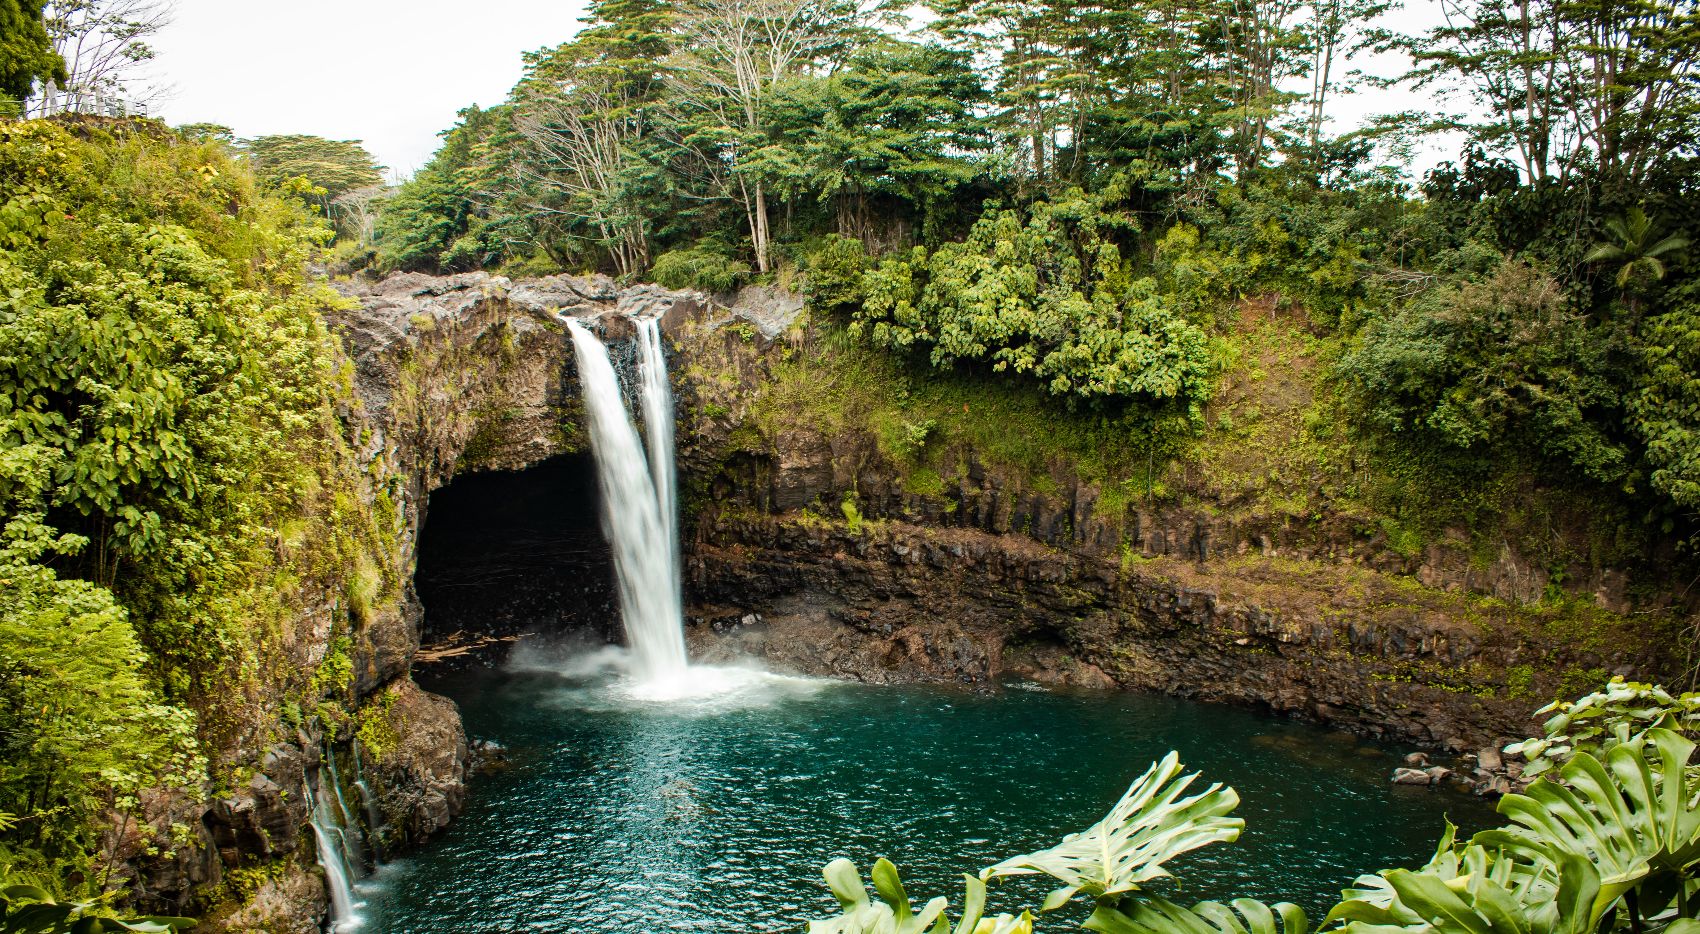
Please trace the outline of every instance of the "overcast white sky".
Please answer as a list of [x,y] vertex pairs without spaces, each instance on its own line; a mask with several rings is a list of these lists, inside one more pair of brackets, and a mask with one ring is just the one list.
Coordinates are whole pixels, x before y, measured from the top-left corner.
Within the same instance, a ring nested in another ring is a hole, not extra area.
[[153,72],[169,90],[158,111],[170,123],[210,122],[229,125],[242,137],[292,132],[363,141],[379,161],[403,176],[422,166],[439,145],[438,133],[454,124],[456,112],[469,104],[498,105],[522,73],[522,52],[557,44],[573,34],[585,7],[580,0],[294,0],[175,0],[175,21],[157,37]]
[[[359,139],[395,177],[405,177],[428,161],[459,109],[474,103],[487,107],[501,102],[522,73],[522,52],[560,44],[577,30],[584,0],[382,0],[175,0],[175,20],[156,40],[155,80],[169,88],[156,111],[170,123],[210,122],[229,125],[242,137],[298,132],[338,139]],[[1366,114],[1395,112],[1427,103],[1410,93],[1377,91],[1339,99],[1330,111],[1337,131],[1358,124]],[[1439,0],[1408,0],[1405,10],[1393,15],[1397,24],[1408,29],[1435,19]],[[1457,153],[1457,140],[1438,141],[1418,157],[1417,172]],[[1381,70],[1397,68],[1398,62],[1356,63]]]

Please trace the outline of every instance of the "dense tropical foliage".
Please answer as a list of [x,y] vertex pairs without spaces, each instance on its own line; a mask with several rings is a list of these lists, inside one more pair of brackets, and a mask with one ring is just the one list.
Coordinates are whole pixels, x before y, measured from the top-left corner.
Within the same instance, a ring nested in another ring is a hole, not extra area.
[[0,543],[0,816],[0,863],[40,874],[53,890],[100,889],[105,871],[89,862],[103,820],[134,812],[144,789],[171,787],[199,796],[224,773],[206,760],[264,725],[271,714],[235,702],[274,665],[261,634],[288,610],[279,599],[278,561],[306,531],[299,517],[336,491],[335,357],[321,315],[331,297],[306,279],[305,260],[330,234],[297,197],[270,192],[219,142],[190,142],[155,125],[122,123],[69,127],[39,122],[0,124]]

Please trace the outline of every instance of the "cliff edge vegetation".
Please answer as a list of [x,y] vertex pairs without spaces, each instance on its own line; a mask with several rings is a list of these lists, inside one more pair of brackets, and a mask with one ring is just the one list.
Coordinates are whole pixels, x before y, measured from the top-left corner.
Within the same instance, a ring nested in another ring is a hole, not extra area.
[[[292,189],[267,189],[219,143],[194,142],[146,121],[0,122],[0,518],[0,816],[0,863],[61,893],[97,895],[126,879],[125,861],[198,844],[199,825],[156,821],[165,799],[205,800],[243,783],[262,749],[307,720],[347,721],[351,634],[377,603],[396,600],[400,582],[383,575],[385,534],[358,486],[359,474],[339,417],[351,395],[349,375],[321,317],[339,298],[307,278],[306,261],[329,233]],[[335,631],[315,635],[302,621],[327,586]]]

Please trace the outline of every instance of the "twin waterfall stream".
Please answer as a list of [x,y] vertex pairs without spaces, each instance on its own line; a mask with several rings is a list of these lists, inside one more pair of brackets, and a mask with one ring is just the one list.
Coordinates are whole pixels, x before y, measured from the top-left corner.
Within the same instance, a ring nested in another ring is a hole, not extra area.
[[[719,693],[740,681],[724,670],[689,666],[684,641],[676,469],[674,461],[674,407],[658,319],[635,319],[638,355],[636,400],[643,424],[642,438],[631,415],[607,346],[579,320],[563,316],[574,347],[602,502],[602,526],[614,559],[620,609],[629,645],[626,691],[637,699],[671,701]],[[329,932],[349,931],[361,926],[360,901],[354,886],[370,865],[360,825],[344,801],[333,752],[327,748],[316,792],[309,792],[311,822],[330,900]],[[380,820],[363,777],[354,784],[361,791],[373,844]],[[378,852],[372,848],[370,864],[377,863]]]
[[657,319],[638,319],[640,407],[647,439],[647,451],[630,416],[606,346],[584,325],[570,318],[566,322],[573,341],[602,500],[603,528],[614,557],[621,611],[631,651],[634,690],[664,697],[686,687],[687,663],[683,632],[673,428],[674,410]]

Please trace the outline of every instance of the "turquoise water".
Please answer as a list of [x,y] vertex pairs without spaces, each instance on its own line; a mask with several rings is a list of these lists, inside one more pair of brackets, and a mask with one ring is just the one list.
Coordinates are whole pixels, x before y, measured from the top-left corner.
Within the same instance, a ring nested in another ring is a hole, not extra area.
[[[799,681],[764,682],[720,703],[647,704],[621,698],[596,683],[535,670],[462,673],[426,684],[459,702],[471,735],[506,747],[508,767],[477,779],[467,811],[447,832],[362,885],[364,932],[800,932],[807,919],[829,915],[834,904],[817,875],[825,861],[844,854],[863,866],[884,855],[900,866],[913,896],[960,895],[959,873],[1050,844],[1098,819],[1147,765],[1174,747],[1189,766],[1238,789],[1247,828],[1240,841],[1195,852],[1172,864],[1181,900],[1238,896],[1292,900],[1318,915],[1358,873],[1422,861],[1430,855],[1446,814],[1469,830],[1491,821],[1489,805],[1462,793],[1390,785],[1399,750],[1245,710],[1135,694],[1045,691],[1029,686],[987,692],[928,686],[886,687]],[[1039,900],[1046,886],[1018,880],[993,890],[992,908],[1008,911]],[[1046,930],[1075,930],[1074,918],[1057,918]]]

